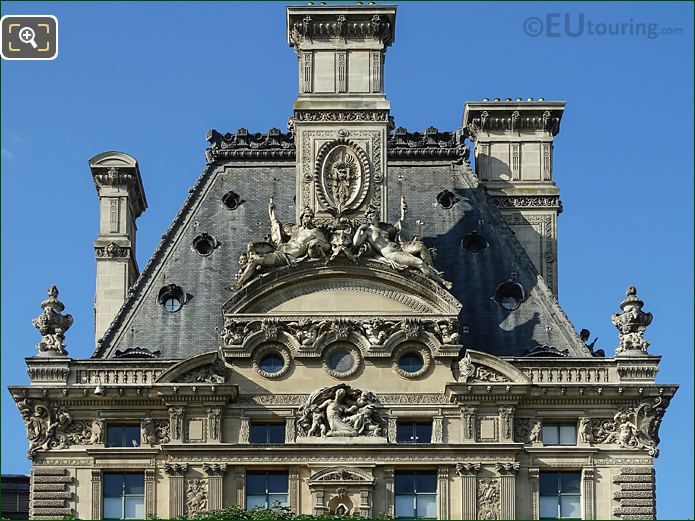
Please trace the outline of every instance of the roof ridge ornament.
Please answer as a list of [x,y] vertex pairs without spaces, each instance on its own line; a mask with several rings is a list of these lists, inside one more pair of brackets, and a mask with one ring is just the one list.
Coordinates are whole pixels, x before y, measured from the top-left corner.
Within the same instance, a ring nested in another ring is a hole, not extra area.
[[648,356],[647,349],[650,343],[644,339],[644,333],[647,327],[651,324],[653,317],[651,313],[642,311],[643,301],[637,297],[637,289],[634,285],[627,288],[626,297],[620,305],[622,312],[612,315],[612,322],[619,331],[620,342],[615,352],[616,356],[623,357]]
[[48,291],[48,299],[42,302],[41,307],[44,312],[32,320],[34,327],[38,329],[41,334],[41,340],[36,346],[39,351],[39,356],[54,357],[59,356],[64,358],[68,354],[63,343],[65,333],[71,326],[73,322],[73,318],[70,314],[62,315],[65,305],[57,299],[59,293],[56,286],[52,285]]

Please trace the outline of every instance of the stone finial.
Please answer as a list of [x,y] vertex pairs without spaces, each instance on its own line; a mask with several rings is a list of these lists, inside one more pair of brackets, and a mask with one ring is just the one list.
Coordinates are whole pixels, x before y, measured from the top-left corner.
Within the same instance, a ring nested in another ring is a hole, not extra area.
[[57,298],[59,293],[55,285],[52,285],[48,291],[48,299],[42,302],[41,306],[43,313],[32,320],[32,324],[38,329],[42,336],[40,341],[37,345],[39,352],[39,356],[67,356],[67,352],[63,343],[65,333],[71,326],[73,322],[72,316],[68,314],[65,315],[61,314],[65,307]]
[[620,305],[622,312],[612,315],[612,322],[619,331],[620,342],[615,352],[616,356],[638,356],[647,355],[647,349],[650,344],[645,340],[643,336],[646,329],[652,321],[652,314],[641,310],[645,303],[636,296],[637,290],[635,286],[630,286],[626,292],[626,298]]

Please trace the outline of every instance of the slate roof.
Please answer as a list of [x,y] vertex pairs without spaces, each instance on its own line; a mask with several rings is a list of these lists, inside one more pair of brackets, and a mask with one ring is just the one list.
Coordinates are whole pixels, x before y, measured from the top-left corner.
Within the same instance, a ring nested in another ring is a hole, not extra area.
[[[111,358],[131,347],[161,352],[161,359],[183,359],[219,348],[221,341],[215,329],[223,326],[221,307],[232,295],[228,289],[238,269],[237,259],[250,241],[261,240],[270,230],[267,207],[269,197],[273,197],[282,223],[294,220],[295,156],[292,136],[274,129],[266,134],[250,134],[243,128],[234,134],[208,133],[207,165],[160,242],[92,357]],[[431,128],[422,133],[412,133],[400,128],[392,131],[388,141],[388,172],[389,222],[396,221],[401,194],[407,198],[410,224],[419,219],[418,231],[427,245],[438,249],[435,265],[453,285],[452,293],[464,305],[460,317],[462,345],[500,356],[522,356],[545,345],[572,356],[591,356],[555,298],[470,167],[464,131],[444,132]],[[513,279],[523,287],[527,297],[518,309],[509,312],[492,299],[498,284]],[[179,313],[165,313],[156,298],[160,289],[171,282],[183,287],[189,299]],[[211,256],[203,257],[191,248],[192,239],[204,232],[214,236],[220,244]],[[464,237],[477,230],[488,244],[479,254],[472,254],[461,245]],[[236,210],[227,209],[221,198],[231,190],[240,196],[242,201]],[[449,209],[437,203],[437,195],[447,189],[456,199]]]

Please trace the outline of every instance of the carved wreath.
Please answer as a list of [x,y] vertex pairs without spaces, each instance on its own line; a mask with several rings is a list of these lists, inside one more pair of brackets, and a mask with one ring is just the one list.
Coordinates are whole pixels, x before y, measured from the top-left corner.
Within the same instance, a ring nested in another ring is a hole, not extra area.
[[365,199],[369,189],[371,175],[369,161],[364,150],[353,141],[344,138],[340,138],[324,144],[320,149],[317,156],[314,175],[315,188],[320,205],[326,210],[339,216],[348,211],[358,209]]

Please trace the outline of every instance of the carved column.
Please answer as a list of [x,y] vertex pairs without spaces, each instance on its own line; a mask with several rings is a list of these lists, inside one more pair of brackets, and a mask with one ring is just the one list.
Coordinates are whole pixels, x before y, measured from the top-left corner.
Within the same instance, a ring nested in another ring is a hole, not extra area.
[[389,516],[393,517],[395,509],[394,508],[394,482],[395,478],[394,473],[394,467],[384,467],[384,474],[385,498],[386,511]]
[[529,479],[531,485],[532,505],[532,516],[531,516],[533,520],[538,520],[540,515],[540,511],[539,484],[539,477],[540,471],[538,467],[533,467],[528,469]]
[[249,418],[242,415],[241,419],[241,423],[239,433],[239,437],[238,444],[249,444],[250,428]]
[[228,469],[227,464],[212,464],[204,463],[202,467],[203,471],[207,476],[208,486],[208,509],[211,510],[223,509],[223,478]]
[[170,420],[170,434],[171,442],[181,442],[183,438],[183,417],[185,409],[181,406],[173,406],[168,408]]
[[294,416],[290,416],[285,418],[285,444],[294,444],[296,435],[295,420]]
[[584,468],[582,478],[582,490],[583,512],[582,519],[589,520],[595,519],[594,499],[595,493],[595,483],[594,479],[595,473],[595,468]]
[[388,442],[393,444],[397,443],[397,417],[393,416],[387,418],[387,430]]
[[500,476],[500,492],[501,514],[501,519],[515,519],[515,476],[519,469],[519,463],[497,463],[496,468]]
[[443,443],[443,416],[434,416],[432,426],[432,436],[431,443],[436,443],[438,444]]
[[102,519],[103,476],[103,473],[101,469],[94,469],[92,472],[92,519]]
[[[153,469],[146,469],[144,473],[145,493],[145,511],[146,517],[150,517],[156,515],[156,471]],[[99,517],[94,519],[100,519]]]
[[476,408],[470,407],[462,407],[462,442],[467,443],[475,443],[475,424]]
[[480,463],[458,463],[456,467],[457,474],[461,477],[461,514],[460,518],[471,520],[477,519],[477,476],[481,467]]
[[289,506],[292,511],[296,513],[299,513],[300,504],[299,503],[300,478],[299,473],[299,469],[296,467],[290,467],[289,472],[289,484],[288,482],[289,490]]
[[498,407],[499,419],[499,426],[500,430],[499,439],[502,443],[513,443],[513,427],[514,409],[511,407]]
[[438,470],[438,519],[450,519],[449,512],[449,468],[446,466],[440,466]]
[[206,410],[208,425],[207,432],[208,430],[208,441],[216,442],[220,442],[222,440],[221,427],[221,423],[222,409],[219,407],[208,407]]
[[236,503],[241,509],[246,508],[246,482],[245,484],[246,476],[246,471],[244,467],[237,466],[234,470],[235,474],[236,488],[237,492],[236,499]]
[[169,477],[169,517],[174,518],[179,517],[184,515],[185,492],[184,481],[185,474],[188,469],[188,464],[164,464],[164,471]]

